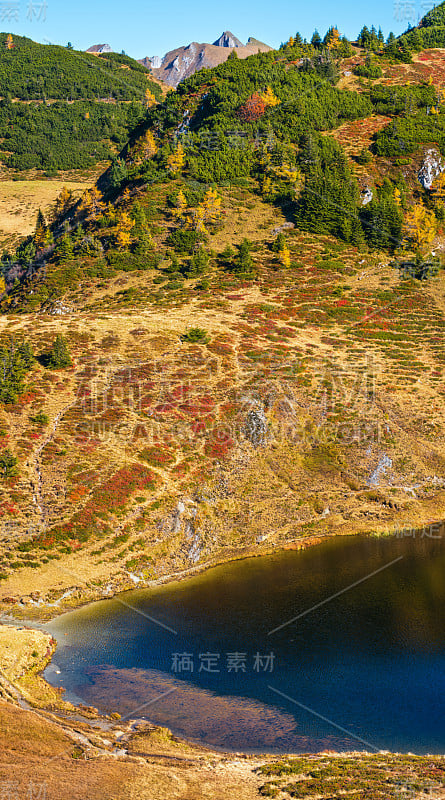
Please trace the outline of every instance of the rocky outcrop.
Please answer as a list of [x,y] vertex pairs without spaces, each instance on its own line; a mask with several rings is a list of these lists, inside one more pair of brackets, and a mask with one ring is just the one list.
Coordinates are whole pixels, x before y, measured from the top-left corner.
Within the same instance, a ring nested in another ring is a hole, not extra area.
[[430,190],[434,181],[445,169],[445,165],[439,152],[435,149],[430,149],[426,151],[423,162],[418,174],[418,180],[425,189]]
[[212,44],[219,47],[231,47],[229,48],[243,47],[242,42],[229,31],[224,31],[220,37]]
[[109,53],[113,52],[113,51],[109,44],[98,44],[92,46],[86,50],[87,53],[100,54],[105,53]]
[[158,56],[154,56],[150,57],[146,57],[146,58],[142,60],[144,65],[148,67],[149,68],[158,69],[161,67],[162,63],[162,58]]
[[373,198],[373,193],[370,187],[368,186],[364,186],[361,191],[360,194],[360,201],[362,206],[364,206],[371,202]]
[[255,447],[266,444],[265,443],[268,425],[266,417],[262,408],[258,407],[249,411],[245,425],[244,432],[245,436],[251,443]]

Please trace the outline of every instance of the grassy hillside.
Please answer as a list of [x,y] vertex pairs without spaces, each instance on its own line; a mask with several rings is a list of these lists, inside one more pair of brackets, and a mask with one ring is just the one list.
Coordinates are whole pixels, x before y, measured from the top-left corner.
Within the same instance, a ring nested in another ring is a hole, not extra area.
[[[4,132],[13,118],[26,139],[10,130],[11,163],[27,163],[32,151],[45,166],[97,157],[104,128],[117,149],[128,126],[132,132],[116,160],[82,196],[63,187],[18,246],[1,256],[0,302],[0,610],[17,618],[46,618],[84,602],[175,576],[180,578],[224,560],[289,548],[305,548],[333,534],[406,535],[417,527],[428,537],[433,523],[445,517],[445,383],[444,160],[443,62],[440,50],[421,51],[404,60],[374,35],[354,48],[331,28],[323,42],[303,43],[294,35],[278,50],[199,72],[150,109],[77,98],[72,105],[2,102],[0,119]],[[381,754],[323,754],[299,759],[226,756],[181,743],[166,730],[109,717],[93,728],[38,678],[54,644],[44,633],[9,629],[0,640],[0,686],[5,782],[13,771],[22,788],[45,781],[56,796],[103,798],[236,797],[398,798],[402,795],[443,798],[443,757]],[[25,692],[34,711],[12,708],[16,691]],[[408,625],[411,588],[407,583],[399,623]],[[60,119],[49,151],[43,147],[54,119]],[[434,173],[430,189],[418,180],[429,169]],[[116,57],[110,71],[127,66]],[[63,710],[63,728],[52,711]],[[81,54],[82,63],[102,63]],[[47,136],[35,134],[37,122]]]
[[57,170],[79,169],[92,166],[113,156],[127,141],[129,133],[144,118],[147,89],[152,103],[162,97],[161,89],[150,77],[149,71],[128,56],[113,54],[97,56],[53,45],[42,45],[22,37],[14,36],[9,50],[7,46],[7,34],[2,33],[0,39],[0,149],[4,151],[2,158],[5,165],[16,170],[39,169],[53,175]]
[[[50,219],[40,216],[34,234],[1,260],[6,287],[2,302],[1,332],[3,373],[1,384],[2,529],[7,537],[1,564],[5,605],[21,597],[31,613],[31,591],[46,599],[71,591],[67,604],[100,594],[105,583],[119,589],[132,583],[129,571],[142,581],[238,555],[280,546],[304,546],[326,534],[360,531],[390,533],[397,526],[419,525],[443,515],[445,478],[443,383],[444,274],[441,266],[443,207],[441,183],[425,190],[417,178],[427,150],[441,148],[442,108],[439,103],[432,130],[430,112],[441,88],[433,79],[394,87],[385,71],[381,78],[340,89],[352,59],[363,64],[367,54],[329,32],[324,46],[289,41],[281,49],[196,74],[149,111],[114,164],[79,201],[63,192]],[[374,196],[365,206],[361,200],[364,190]],[[403,158],[397,144],[406,136]]]

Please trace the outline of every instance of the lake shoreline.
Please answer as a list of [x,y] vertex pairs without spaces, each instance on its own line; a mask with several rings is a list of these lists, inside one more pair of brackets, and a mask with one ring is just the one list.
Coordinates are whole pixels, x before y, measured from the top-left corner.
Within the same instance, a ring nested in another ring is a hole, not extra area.
[[[306,549],[329,539],[347,536],[367,536],[392,537],[410,529],[419,531],[431,525],[442,525],[445,518],[445,491],[440,491],[429,497],[425,497],[409,509],[392,510],[390,518],[384,520],[370,517],[338,520],[335,514],[325,516],[317,520],[311,532],[305,535],[295,531],[293,536],[272,531],[261,539],[246,546],[228,546],[209,551],[207,561],[176,570],[171,568],[173,564],[166,564],[165,574],[145,578],[142,574],[133,575],[127,570],[112,573],[111,566],[100,576],[88,565],[88,554],[74,554],[64,557],[60,565],[57,561],[52,561],[43,572],[24,567],[13,582],[0,582],[0,619],[43,622],[49,622],[63,614],[99,600],[110,598],[137,588],[151,589],[175,581],[182,581],[213,567],[241,559],[266,556],[288,549]],[[24,574],[24,586],[29,585],[27,594],[20,590],[20,574]]]
[[[31,697],[31,705],[36,709],[61,715],[59,723],[63,724],[63,714],[69,709],[71,713],[76,713],[86,721],[93,719],[108,724],[113,717],[108,716],[111,712],[102,712],[83,704],[67,703],[61,699],[60,706],[58,701],[54,702],[54,693],[60,691],[45,680],[43,673],[57,652],[57,641],[53,639],[51,632],[47,630],[46,626],[63,615],[81,608],[85,608],[93,603],[125,594],[129,588],[106,597],[100,596],[78,604],[73,608],[66,608],[46,619],[17,619],[1,617],[2,628],[6,628],[39,631],[52,639],[51,653],[46,653],[45,663],[36,671],[34,663],[29,666],[39,678],[40,683],[45,685],[52,694],[50,706],[46,705]],[[268,548],[260,552],[246,552],[234,554],[231,558],[198,565],[182,572],[164,576],[146,586],[132,586],[131,590],[149,591],[157,587],[187,580],[218,566],[248,559],[265,557],[293,550],[303,551],[333,539],[339,539],[340,535],[334,536],[326,535],[294,540],[279,548]],[[366,533],[359,531],[355,534],[344,533],[342,537],[362,536],[364,538],[393,538],[395,533]],[[210,744],[209,749],[232,757],[241,755],[238,749],[213,748]],[[279,754],[255,753],[243,753],[243,757],[254,758],[261,756],[277,758]],[[29,703],[30,698],[21,693],[23,702]],[[314,756],[324,751],[315,750],[307,752]],[[198,742],[194,742],[192,737],[189,744],[206,747]],[[147,720],[147,724],[158,725],[155,721]],[[338,751],[336,755],[344,755],[344,751]],[[283,756],[291,751],[282,750]],[[20,693],[20,689],[16,684],[15,689]],[[4,672],[0,666],[0,677]],[[417,753],[420,758],[425,754]],[[0,649],[0,664],[2,654]],[[189,741],[185,736],[185,741]]]

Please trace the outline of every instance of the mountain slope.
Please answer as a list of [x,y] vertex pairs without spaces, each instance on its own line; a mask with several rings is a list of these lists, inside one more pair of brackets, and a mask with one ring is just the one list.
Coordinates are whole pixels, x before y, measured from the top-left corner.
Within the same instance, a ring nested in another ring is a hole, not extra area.
[[212,44],[193,42],[186,46],[177,48],[169,52],[161,59],[154,57],[142,59],[141,63],[152,68],[153,75],[170,86],[175,87],[183,80],[189,77],[199,70],[213,67],[227,60],[231,52],[235,50],[238,57],[243,59],[259,52],[267,52],[272,49],[267,45],[250,38],[247,44],[243,45],[230,31],[226,31]]
[[143,117],[147,103],[145,92],[149,91],[152,103],[162,97],[162,91],[142,65],[127,56],[110,53],[104,56],[80,52],[53,45],[41,45],[23,37],[13,36],[11,49],[6,49],[7,33],[0,35],[0,148],[4,164],[17,170],[42,169],[53,173],[58,169],[76,169],[93,166],[99,162],[110,159],[128,138],[129,133]]
[[[49,599],[54,585],[84,599],[156,578],[240,555],[286,546],[306,546],[324,535],[362,531],[384,533],[437,521],[445,512],[444,274],[436,254],[444,248],[440,204],[417,180],[417,160],[443,123],[443,112],[427,114],[436,95],[434,83],[400,87],[369,83],[357,92],[336,88],[346,42],[335,42],[327,51],[292,41],[277,51],[227,61],[212,70],[197,72],[146,114],[116,164],[78,204],[67,199],[49,230],[56,242],[50,245],[44,219],[33,236],[2,262],[8,289],[2,300],[1,335],[3,361],[11,366],[0,388],[4,475],[0,491],[4,604]],[[59,368],[50,358],[56,334],[63,335],[72,359]],[[409,124],[410,157],[400,164],[400,132]],[[373,199],[361,206],[357,181],[365,180]],[[33,362],[26,342],[38,356]]]

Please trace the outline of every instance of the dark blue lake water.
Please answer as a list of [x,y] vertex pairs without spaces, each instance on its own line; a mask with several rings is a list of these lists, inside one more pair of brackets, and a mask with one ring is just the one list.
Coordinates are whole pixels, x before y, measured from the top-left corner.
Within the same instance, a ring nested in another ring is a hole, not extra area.
[[79,699],[106,712],[118,711],[126,718],[146,718],[192,740],[219,748],[252,752],[304,752],[334,749],[411,751],[417,753],[445,753],[445,538],[432,539],[419,533],[413,538],[336,538],[304,551],[288,551],[220,566],[188,580],[149,590],[130,592],[59,617],[49,627],[59,644],[53,662],[44,674],[53,685],[66,687],[68,699]]

